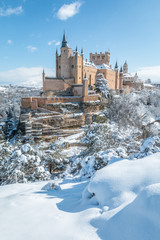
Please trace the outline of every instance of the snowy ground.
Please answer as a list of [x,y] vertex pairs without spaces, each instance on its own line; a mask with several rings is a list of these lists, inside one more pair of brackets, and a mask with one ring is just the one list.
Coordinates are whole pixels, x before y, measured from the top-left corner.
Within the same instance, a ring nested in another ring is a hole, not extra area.
[[0,188],[0,239],[7,240],[44,240],[44,239],[48,240],[55,239],[59,240],[64,239],[72,240],[99,239],[96,233],[96,229],[89,223],[92,218],[101,211],[97,206],[83,205],[81,201],[81,194],[87,183],[88,182],[76,182],[68,180],[61,184],[61,190],[57,190],[45,191],[40,189],[46,184],[43,182],[28,184],[22,184],[10,185]]
[[26,184],[19,184],[0,186],[0,239],[7,240],[26,240],[30,239],[39,240],[50,239],[67,240],[88,240],[92,239],[113,240],[136,240],[159,240],[160,226],[160,153],[156,153],[141,159],[126,160],[124,159],[110,164],[102,169],[97,171],[91,180],[87,180],[75,178],[69,179],[64,179],[59,183],[58,190],[51,189],[43,190],[47,182],[42,182]]

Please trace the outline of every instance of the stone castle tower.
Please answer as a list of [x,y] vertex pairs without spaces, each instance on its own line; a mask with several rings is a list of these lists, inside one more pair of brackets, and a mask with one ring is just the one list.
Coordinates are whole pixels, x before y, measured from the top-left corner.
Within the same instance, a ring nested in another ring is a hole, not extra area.
[[81,51],[81,56],[80,56],[76,46],[76,50],[72,52],[72,50],[68,45],[65,34],[64,32],[61,49],[61,53],[62,54],[58,55],[58,51],[56,51],[56,78],[58,79],[62,78],[63,79],[74,79],[74,83],[77,84],[82,83],[83,79],[83,66],[84,58],[83,51]]
[[95,54],[91,53],[90,54],[90,61],[94,63],[96,65],[100,65],[105,64],[109,66],[110,64],[110,52],[106,52],[104,53],[100,52],[98,55],[97,51]]
[[123,66],[123,73],[128,73],[128,65],[126,60]]

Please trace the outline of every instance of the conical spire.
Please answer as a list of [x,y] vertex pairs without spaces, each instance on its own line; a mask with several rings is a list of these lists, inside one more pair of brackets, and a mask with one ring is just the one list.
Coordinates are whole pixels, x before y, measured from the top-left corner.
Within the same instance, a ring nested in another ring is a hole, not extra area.
[[65,31],[63,35],[62,46],[60,47],[68,47],[68,44],[66,40]]
[[115,69],[117,69],[118,68],[118,64],[116,60]]
[[76,53],[78,50],[77,45],[76,47]]
[[81,50],[81,54],[85,53],[83,51],[83,47]]
[[121,65],[120,71],[122,74],[123,70],[122,67]]

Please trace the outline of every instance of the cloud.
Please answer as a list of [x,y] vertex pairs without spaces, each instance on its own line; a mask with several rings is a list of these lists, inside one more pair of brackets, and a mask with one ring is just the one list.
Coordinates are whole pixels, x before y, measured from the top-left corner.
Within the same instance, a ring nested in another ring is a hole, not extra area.
[[10,45],[13,43],[12,40],[8,40],[7,43]]
[[82,4],[82,3],[78,1],[75,2],[70,4],[65,4],[62,6],[61,7],[58,11],[57,16],[60,20],[67,20],[67,19],[72,17],[78,13],[80,8]]
[[149,78],[150,78],[153,83],[160,83],[160,66],[155,66],[151,67],[143,67],[139,69],[138,70],[138,74],[141,79],[145,80]]
[[[41,67],[33,67],[29,68],[23,67],[19,67],[21,68],[18,68],[2,72],[0,72],[0,84],[3,85],[11,84],[14,85],[36,87],[42,87],[42,76],[43,68]],[[46,76],[53,77],[55,76],[55,73],[53,69],[46,68],[45,70]]]
[[7,9],[1,8],[0,9],[0,16],[5,16],[16,15],[20,15],[23,11],[23,10],[22,6],[18,6],[20,7],[14,8],[8,7]]
[[31,52],[35,52],[37,49],[37,47],[29,46],[27,46],[27,49]]
[[53,41],[49,41],[48,44],[50,46],[54,44],[56,45],[54,46],[58,46],[62,43],[59,41],[56,42],[56,40],[51,40]]
[[53,45],[53,43],[57,42],[54,40],[51,41],[50,42],[49,40],[48,45]]
[[55,43],[55,46],[58,46],[62,43],[59,41]]

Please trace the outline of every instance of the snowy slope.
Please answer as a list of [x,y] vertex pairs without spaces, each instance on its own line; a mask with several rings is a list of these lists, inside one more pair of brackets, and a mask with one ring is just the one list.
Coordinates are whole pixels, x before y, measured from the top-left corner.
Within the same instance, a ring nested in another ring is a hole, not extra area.
[[95,207],[89,208],[89,206],[80,205],[81,193],[87,183],[83,182],[72,182],[68,181],[61,185],[61,190],[55,191],[56,190],[46,191],[40,189],[47,183],[43,182],[30,184],[18,184],[3,186],[0,187],[0,240],[7,240],[56,240],[67,239],[72,240],[99,239],[94,228],[89,224],[89,220],[100,210]]
[[96,239],[111,240],[152,240],[150,239],[159,240],[160,229],[160,153],[156,153],[142,159],[126,160],[120,160],[105,167],[97,172],[91,180],[85,180],[73,178],[62,180],[59,183],[58,191],[51,188],[45,187],[48,182],[40,182],[34,183],[6,185],[0,187],[0,239],[5,240],[54,240],[92,240]]
[[[88,201],[96,201],[102,208],[102,214],[91,221],[92,225],[98,229],[97,232],[100,238],[101,239],[118,240],[152,240],[150,239],[159,240],[160,228],[160,153],[157,153],[141,159],[129,160],[122,160],[112,164],[98,171],[92,179],[83,193],[84,202],[88,197]],[[91,199],[89,200],[89,195]]]

